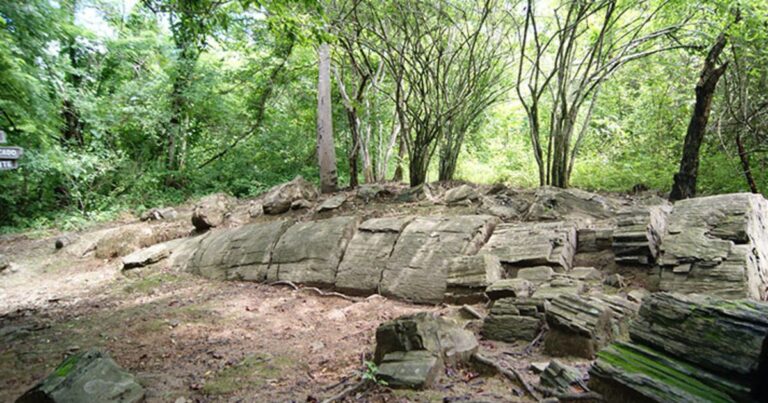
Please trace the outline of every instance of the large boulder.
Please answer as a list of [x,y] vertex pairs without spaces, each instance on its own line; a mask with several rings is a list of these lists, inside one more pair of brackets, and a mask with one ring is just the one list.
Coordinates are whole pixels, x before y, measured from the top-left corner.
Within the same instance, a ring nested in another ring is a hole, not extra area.
[[381,288],[383,294],[420,303],[437,303],[442,301],[447,287],[447,269],[449,261],[458,256],[475,254],[487,239],[498,219],[490,216],[474,215],[473,216],[431,217],[417,218],[407,225],[397,241],[388,263],[382,275]]
[[46,378],[16,400],[17,403],[63,403],[78,402],[131,403],[143,401],[145,393],[142,387],[131,374],[121,368],[105,353],[95,350],[91,350],[70,357],[65,360]]
[[598,350],[613,341],[613,336],[611,324],[613,312],[607,305],[598,300],[585,298],[575,295],[564,294],[552,300],[546,311],[546,320],[550,329],[544,341],[544,349],[547,354],[554,356],[573,356],[592,359]]
[[144,224],[132,224],[110,229],[99,233],[100,237],[95,244],[95,257],[102,259],[110,259],[127,255],[135,251],[155,243],[155,235],[151,226]]
[[357,294],[372,294],[378,291],[382,274],[400,234],[407,224],[412,221],[414,217],[388,217],[368,220],[362,223],[348,245],[336,277],[336,287],[342,291]]
[[376,347],[374,359],[379,368],[377,376],[392,386],[398,387],[422,388],[431,386],[436,378],[442,371],[444,364],[453,365],[468,361],[478,348],[478,343],[473,333],[448,320],[430,313],[423,312],[404,316],[380,325],[376,332]]
[[329,219],[298,223],[292,226],[281,236],[274,249],[268,276],[268,280],[280,280],[292,282],[327,286],[334,286],[338,268],[345,250],[357,227],[358,221],[357,217],[335,217]]
[[204,197],[198,201],[194,207],[191,220],[195,228],[199,231],[205,231],[213,227],[221,226],[225,221],[237,201],[230,196],[223,193],[216,193]]
[[683,200],[676,203],[670,216],[666,234],[662,239],[660,263],[661,268],[660,290],[681,293],[704,293],[730,299],[749,298],[765,300],[768,296],[768,203],[761,195],[743,193],[722,195]]
[[442,199],[444,203],[450,205],[462,203],[470,203],[473,201],[477,200],[480,196],[475,189],[468,185],[464,184],[454,188],[450,189],[444,194]]
[[313,201],[317,199],[318,193],[316,187],[311,183],[307,181],[301,176],[297,176],[292,181],[276,186],[269,190],[264,198],[263,203],[264,213],[273,215],[277,214],[281,214],[290,210],[293,204],[301,200],[309,201]]
[[520,268],[536,266],[548,266],[559,272],[567,271],[571,268],[576,248],[576,227],[566,223],[528,223],[524,224],[499,224],[481,252],[497,256],[506,267],[515,268]]
[[[225,231],[221,231],[200,239],[195,247],[195,241],[190,241],[180,246],[174,254],[187,255],[189,259],[185,266],[184,270],[210,278],[217,279],[230,279],[260,281],[266,280],[272,252],[277,241],[290,225],[290,221],[281,220],[272,222],[251,224]],[[174,265],[184,265],[180,260],[177,264],[174,258]]]
[[564,189],[553,187],[545,186],[538,189],[526,215],[526,219],[530,221],[551,220],[558,220],[566,218],[587,222],[609,218],[614,216],[618,203],[600,195],[577,189]]
[[176,241],[169,241],[169,242],[157,244],[134,252],[129,255],[122,258],[123,270],[125,270],[142,267],[156,263],[170,256],[174,246],[179,243]]

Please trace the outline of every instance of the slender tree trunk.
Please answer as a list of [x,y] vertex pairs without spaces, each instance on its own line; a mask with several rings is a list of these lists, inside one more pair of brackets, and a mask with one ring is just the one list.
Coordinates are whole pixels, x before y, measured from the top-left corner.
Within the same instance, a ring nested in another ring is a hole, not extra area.
[[398,138],[398,152],[397,163],[393,178],[393,181],[398,182],[402,182],[404,174],[403,171],[402,163],[405,157],[405,153],[406,149],[403,138],[401,137],[405,134],[401,132]]
[[360,144],[359,121],[358,121],[356,109],[352,108],[347,110],[347,116],[352,136],[352,146],[349,152],[348,157],[350,180],[349,187],[355,189],[358,185],[358,157],[360,148]]
[[322,43],[319,48],[318,110],[317,111],[317,150],[320,173],[321,191],[324,193],[330,193],[337,190],[338,184],[336,165],[336,159],[333,135],[332,121],[330,67],[330,46],[326,43]]
[[736,145],[737,143],[739,157],[742,165],[744,175],[751,192],[757,194],[759,193],[756,183],[752,174],[750,163],[749,159],[748,154],[743,144],[741,131],[739,131],[736,136]]
[[669,198],[671,202],[696,196],[696,186],[699,163],[699,152],[706,130],[713,98],[717,83],[727,68],[727,62],[720,66],[716,66],[718,58],[727,42],[727,36],[723,33],[718,37],[716,42],[710,50],[707,57],[698,82],[695,89],[696,100],[692,117],[689,124],[685,139],[679,172],[674,175],[674,183]]

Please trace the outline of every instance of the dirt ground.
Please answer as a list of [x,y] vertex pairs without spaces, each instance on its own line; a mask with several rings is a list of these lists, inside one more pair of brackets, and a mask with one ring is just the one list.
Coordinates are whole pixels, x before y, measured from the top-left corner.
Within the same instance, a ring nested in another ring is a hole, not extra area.
[[[33,240],[20,237],[0,242],[0,251],[14,261],[13,271],[0,274],[0,401],[12,401],[50,372],[66,355],[93,347],[107,350],[120,365],[134,374],[146,389],[148,402],[264,401],[297,402],[322,400],[355,383],[373,351],[375,330],[381,322],[412,312],[433,311],[459,319],[458,307],[413,305],[376,296],[352,301],[333,296],[321,296],[312,291],[254,283],[213,281],[188,274],[173,272],[162,264],[121,274],[119,260],[103,261],[91,257],[77,258],[54,250],[52,238]],[[422,401],[526,401],[522,387],[499,376],[473,368],[448,368],[435,389],[417,392],[375,387],[353,396],[348,400],[381,402]],[[530,356],[510,355],[526,347],[482,341],[482,352],[520,370],[532,384],[538,379],[528,368],[531,361],[547,360],[533,352]],[[475,329],[480,326],[476,322],[467,324]]]

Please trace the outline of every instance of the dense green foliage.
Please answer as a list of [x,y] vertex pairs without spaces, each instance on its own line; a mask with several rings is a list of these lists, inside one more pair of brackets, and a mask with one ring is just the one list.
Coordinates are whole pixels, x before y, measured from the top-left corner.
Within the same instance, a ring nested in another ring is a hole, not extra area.
[[[408,173],[409,154],[420,135],[430,136],[427,180],[437,180],[445,149],[459,150],[455,178],[487,183],[504,182],[513,186],[538,186],[539,179],[528,117],[515,91],[521,46],[535,46],[522,40],[526,1],[443,0],[438,2],[337,0],[332,1],[172,0],[0,0],[0,126],[11,144],[26,148],[18,170],[0,172],[0,225],[8,227],[75,226],[87,220],[109,217],[124,210],[171,204],[214,191],[224,191],[240,197],[251,196],[299,174],[317,181],[315,134],[317,98],[317,44],[329,41],[334,51],[334,131],[340,183],[350,182],[349,154],[361,157],[360,182],[392,178],[401,162]],[[702,153],[699,186],[700,193],[749,191],[736,140],[742,143],[759,191],[768,190],[768,6],[762,1],[716,2],[619,0],[616,10],[630,10],[614,18],[622,24],[649,10],[659,10],[643,33],[674,26],[665,43],[680,44],[624,64],[602,80],[598,92],[584,96],[585,104],[574,120],[574,133],[584,128],[584,137],[577,150],[569,185],[597,190],[628,191],[637,183],[666,193],[670,188],[693,105],[693,91],[707,47],[723,30],[729,34],[727,79],[718,88]],[[595,17],[585,18],[581,54],[587,54],[600,32]],[[542,125],[547,126],[555,100],[547,89],[542,98]],[[476,92],[459,93],[473,68],[482,80]],[[477,103],[462,123],[450,100]],[[473,34],[495,46],[479,54]],[[416,93],[405,102],[397,98],[401,87]],[[429,119],[427,135],[414,128],[422,119]],[[536,14],[542,26],[556,24],[542,12]],[[540,0],[538,9],[553,7],[559,0]],[[426,81],[430,89],[420,98],[415,88]],[[398,104],[412,119],[398,119]],[[446,64],[445,75],[428,69]],[[543,61],[550,69],[554,61],[544,54]],[[477,11],[482,6],[494,11],[488,15]],[[432,20],[441,30],[427,31]],[[483,56],[488,67],[476,67]],[[412,60],[403,68],[396,60]]]

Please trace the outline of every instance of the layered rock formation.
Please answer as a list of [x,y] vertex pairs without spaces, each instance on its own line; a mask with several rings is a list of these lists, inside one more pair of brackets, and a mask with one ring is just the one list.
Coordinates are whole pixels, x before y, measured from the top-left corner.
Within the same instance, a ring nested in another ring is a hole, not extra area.
[[598,359],[590,371],[590,387],[602,393],[608,401],[641,402],[665,402],[674,401],[695,402],[766,401],[768,390],[764,382],[768,367],[768,304],[746,300],[731,301],[699,295],[688,296],[664,293],[658,293],[645,298],[638,317],[630,327],[631,342],[614,344],[598,353]]
[[768,277],[768,203],[761,195],[747,194],[730,194],[683,200],[676,203],[670,216],[666,235],[662,238],[660,263],[661,269],[660,288],[665,291],[684,293],[706,293],[725,298],[752,298],[764,301],[767,297]]

